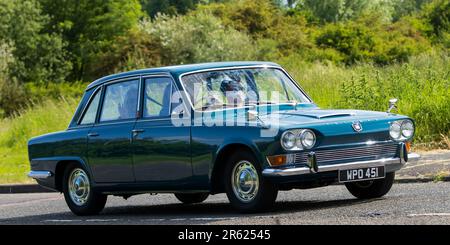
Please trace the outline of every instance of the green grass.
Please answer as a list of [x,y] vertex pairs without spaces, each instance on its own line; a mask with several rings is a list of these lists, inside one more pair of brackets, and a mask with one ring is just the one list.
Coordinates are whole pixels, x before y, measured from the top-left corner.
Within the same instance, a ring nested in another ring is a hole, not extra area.
[[6,119],[0,120],[0,183],[17,183],[32,182],[25,176],[29,170],[29,166],[27,148],[27,140],[32,137],[47,133],[65,129],[69,123],[79,99],[66,99],[62,98],[56,101],[52,100],[48,100],[38,105],[26,109],[21,112],[19,116],[11,119]]

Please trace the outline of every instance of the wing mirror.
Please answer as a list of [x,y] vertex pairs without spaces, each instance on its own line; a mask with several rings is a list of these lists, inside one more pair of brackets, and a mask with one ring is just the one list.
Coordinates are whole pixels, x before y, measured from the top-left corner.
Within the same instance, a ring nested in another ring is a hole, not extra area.
[[393,109],[397,110],[397,105],[395,104],[399,101],[398,100],[397,98],[393,98],[389,100],[389,107],[387,111],[389,114]]

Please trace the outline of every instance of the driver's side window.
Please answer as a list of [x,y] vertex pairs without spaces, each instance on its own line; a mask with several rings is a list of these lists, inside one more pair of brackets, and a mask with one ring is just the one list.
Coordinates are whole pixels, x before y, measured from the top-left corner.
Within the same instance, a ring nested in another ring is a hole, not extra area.
[[160,77],[158,78],[149,78],[145,80],[144,102],[143,115],[144,118],[155,117],[162,117],[170,115],[170,108],[172,92],[172,80],[167,77]]

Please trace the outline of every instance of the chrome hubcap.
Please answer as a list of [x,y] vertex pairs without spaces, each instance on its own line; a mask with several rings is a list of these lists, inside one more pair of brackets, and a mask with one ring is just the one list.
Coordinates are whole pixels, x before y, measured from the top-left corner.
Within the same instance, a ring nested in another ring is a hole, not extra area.
[[75,169],[74,169],[70,175],[69,180],[68,187],[69,185],[69,194],[71,199],[76,205],[80,206],[84,205],[87,201],[89,196],[90,190],[90,186],[89,179],[87,175],[84,170],[77,168]]
[[232,177],[232,185],[233,191],[235,195],[240,201],[245,202],[249,202],[253,200],[258,193],[259,183],[259,177],[257,171],[251,163],[247,161],[241,161],[234,167]]

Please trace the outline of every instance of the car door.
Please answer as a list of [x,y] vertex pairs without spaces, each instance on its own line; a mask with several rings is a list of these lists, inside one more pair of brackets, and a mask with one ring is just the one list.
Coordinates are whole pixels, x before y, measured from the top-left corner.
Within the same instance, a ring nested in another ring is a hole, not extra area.
[[180,185],[186,182],[192,176],[192,172],[190,148],[190,126],[173,126],[171,119],[171,108],[175,105],[171,103],[171,97],[175,89],[173,81],[170,77],[143,77],[143,86],[142,113],[141,118],[137,120],[134,131],[133,140],[134,155],[133,157],[135,178],[137,182],[151,182],[160,183],[159,187],[163,188],[165,183],[169,186]]
[[88,159],[93,175],[94,180],[99,183],[122,182],[134,182],[135,180],[133,169],[131,141],[132,131],[136,121],[139,90],[139,78],[135,78],[121,81],[117,81],[103,85],[104,86],[102,98],[102,103],[97,118],[97,122],[91,129],[88,135]]

